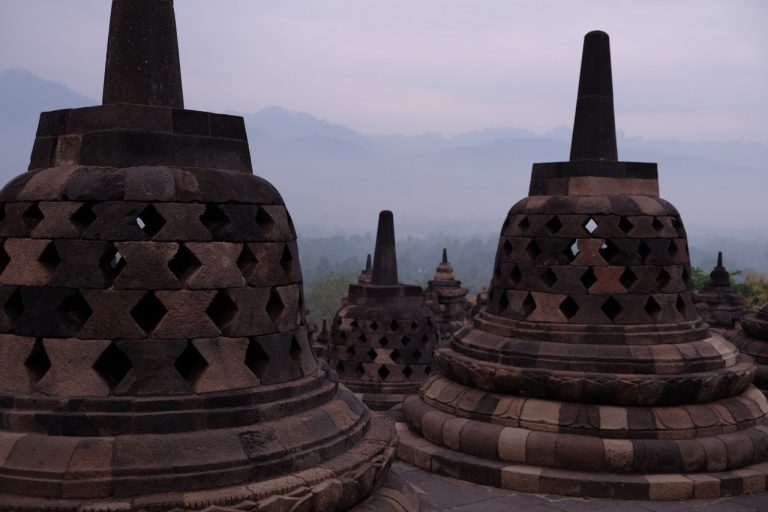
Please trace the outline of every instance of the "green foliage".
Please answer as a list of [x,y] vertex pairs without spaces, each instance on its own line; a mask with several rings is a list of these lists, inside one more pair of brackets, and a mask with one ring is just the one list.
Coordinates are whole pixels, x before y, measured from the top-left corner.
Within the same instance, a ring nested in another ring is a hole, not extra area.
[[745,309],[748,310],[760,307],[768,301],[768,273],[747,272],[744,282],[735,284],[734,287],[745,299]]
[[694,286],[694,290],[697,292],[701,291],[704,286],[705,286],[709,279],[709,273],[707,273],[699,267],[691,267],[691,277]]
[[357,280],[357,276],[349,272],[344,272],[328,271],[319,279],[315,281],[309,290],[306,299],[307,306],[310,312],[308,317],[320,328],[323,319],[327,319],[329,326],[336,312],[341,307],[341,298],[347,295],[349,285]]

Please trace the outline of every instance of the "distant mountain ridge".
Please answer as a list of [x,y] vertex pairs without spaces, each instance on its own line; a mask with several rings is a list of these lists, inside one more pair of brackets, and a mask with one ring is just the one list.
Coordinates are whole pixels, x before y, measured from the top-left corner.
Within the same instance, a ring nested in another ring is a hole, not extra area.
[[[255,171],[278,187],[302,232],[317,236],[371,232],[379,209],[394,209],[400,236],[444,232],[456,236],[497,233],[503,216],[516,201],[526,196],[532,163],[568,159],[571,129],[559,126],[543,135],[512,127],[489,128],[448,137],[433,133],[414,135],[368,135],[306,113],[296,113],[275,106],[245,115]],[[764,196],[768,186],[768,147],[762,144],[735,142],[686,142],[675,140],[653,140],[619,134],[620,159],[659,162],[662,194],[680,209],[690,233],[695,237],[718,237],[767,238],[768,208]],[[17,69],[0,72],[0,181],[4,182],[26,169],[40,111],[89,105],[99,103],[74,92],[61,84],[40,79],[27,71]],[[755,255],[768,263],[768,253]]]

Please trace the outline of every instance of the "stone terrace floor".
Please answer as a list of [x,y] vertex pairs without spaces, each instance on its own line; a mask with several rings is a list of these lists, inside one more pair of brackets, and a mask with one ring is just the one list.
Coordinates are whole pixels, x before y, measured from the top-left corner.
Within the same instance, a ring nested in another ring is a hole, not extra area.
[[605,512],[673,512],[684,511],[707,512],[768,512],[768,494],[706,500],[696,500],[665,502],[641,501],[617,501],[593,499],[579,499],[545,495],[530,495],[472,484],[458,480],[432,474],[400,462],[396,462],[393,467],[404,479],[428,495],[437,510],[448,512],[584,512],[598,511]]

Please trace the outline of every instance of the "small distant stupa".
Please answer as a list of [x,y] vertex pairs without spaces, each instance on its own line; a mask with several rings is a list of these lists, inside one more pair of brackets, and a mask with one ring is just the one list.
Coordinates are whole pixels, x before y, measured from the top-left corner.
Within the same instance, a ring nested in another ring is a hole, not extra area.
[[425,294],[427,303],[435,312],[440,329],[441,337],[447,338],[469,322],[471,306],[466,298],[468,293],[466,288],[461,287],[461,282],[455,278],[453,265],[448,261],[447,249],[443,248],[442,261],[437,266],[434,279],[429,281]]
[[433,311],[426,305],[422,288],[417,285],[400,284],[398,278],[393,216],[389,210],[380,213],[370,282],[361,281],[349,286],[348,304],[339,309],[332,324],[331,339],[328,351],[329,365],[337,370],[342,383],[361,396],[371,409],[387,409],[400,404],[405,396],[416,392],[433,370],[432,353],[439,340],[439,329]]
[[718,252],[717,263],[710,274],[710,278],[701,291],[694,297],[696,306],[703,320],[707,322],[711,327],[721,330],[723,335],[733,329],[743,314],[744,300],[737,290],[732,287],[730,274],[723,265],[723,257],[722,252]]

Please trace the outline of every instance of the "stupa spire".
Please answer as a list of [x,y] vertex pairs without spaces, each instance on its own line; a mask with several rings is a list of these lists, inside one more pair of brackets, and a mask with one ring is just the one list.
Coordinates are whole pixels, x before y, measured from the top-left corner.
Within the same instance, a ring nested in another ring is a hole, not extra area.
[[103,95],[103,104],[125,103],[180,108],[184,107],[178,43],[173,0],[113,0],[110,23]]
[[443,248],[442,257],[442,263],[448,263],[447,250],[446,248]]
[[368,273],[372,272],[372,258],[370,252],[367,256],[365,268],[365,272],[369,272]]
[[722,251],[720,251],[718,252],[717,263],[716,268],[721,269],[719,268],[724,268],[723,265],[723,260]]
[[388,209],[380,212],[373,263],[372,283],[379,285],[394,285],[398,284],[397,266],[394,227],[393,214]]
[[618,161],[613,100],[612,77],[609,37],[604,31],[592,31],[585,35],[582,58],[576,110],[572,138],[570,160],[603,160]]

